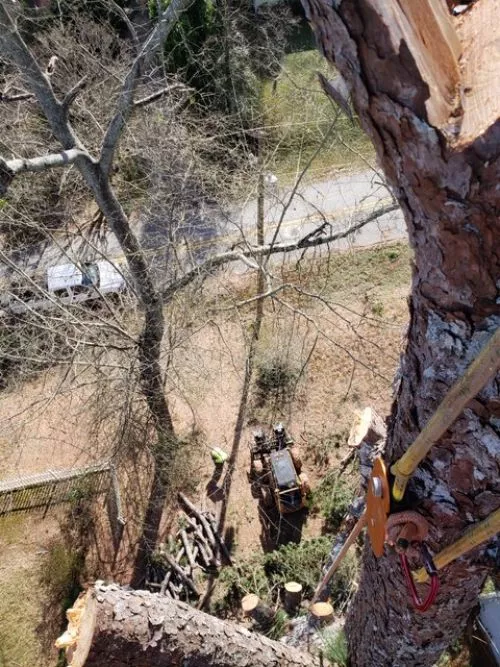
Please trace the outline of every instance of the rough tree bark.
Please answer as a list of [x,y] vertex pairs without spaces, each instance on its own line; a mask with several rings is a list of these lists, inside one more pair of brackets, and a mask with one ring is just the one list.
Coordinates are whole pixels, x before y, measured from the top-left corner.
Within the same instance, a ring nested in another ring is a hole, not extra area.
[[60,640],[67,648],[69,667],[125,667],[177,667],[306,667],[315,664],[311,656],[247,630],[235,624],[223,621],[167,597],[143,591],[126,591],[114,585],[106,586],[97,582],[94,589],[87,592],[76,604],[74,610],[69,613],[71,619],[68,631]]
[[[385,454],[390,465],[407,449],[445,394],[500,323],[500,242],[498,214],[500,207],[500,114],[498,41],[500,37],[500,3],[496,0],[477,0],[461,17],[453,17],[443,0],[302,0],[324,55],[334,63],[346,81],[362,125],[372,138],[381,164],[405,214],[414,260],[408,336]],[[414,612],[396,556],[388,554],[377,560],[366,547],[361,582],[346,625],[352,664],[356,667],[432,665],[447,646],[461,633],[490,567],[485,545],[450,565],[440,574],[441,588],[436,602],[425,615]],[[487,516],[500,505],[500,422],[498,374],[468,407],[422,463],[406,491],[406,506],[418,509],[431,523],[429,545],[435,552],[456,540],[468,525]]]

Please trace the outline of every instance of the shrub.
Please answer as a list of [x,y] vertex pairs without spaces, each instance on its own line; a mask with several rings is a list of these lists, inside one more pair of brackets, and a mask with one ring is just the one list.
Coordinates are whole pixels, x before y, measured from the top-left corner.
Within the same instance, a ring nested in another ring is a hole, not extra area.
[[384,306],[382,302],[378,301],[377,301],[371,305],[371,308],[372,314],[378,317],[382,317],[384,312]]
[[330,552],[331,542],[326,536],[312,539],[305,540],[298,544],[290,544],[282,546],[277,550],[267,554],[257,555],[235,566],[221,570],[219,581],[227,588],[222,600],[217,604],[216,611],[223,616],[228,609],[237,607],[242,597],[249,593],[255,593],[264,601],[270,604],[275,604],[285,583],[292,580],[299,582],[303,585],[303,593],[305,597],[311,596],[321,576],[323,566]]
[[264,556],[264,569],[267,577],[272,586],[281,589],[287,581],[296,581],[302,584],[304,597],[308,597],[312,595],[320,579],[323,565],[329,554],[331,546],[331,539],[324,537],[320,537],[302,541],[298,544],[287,544]]
[[296,369],[292,368],[289,362],[278,357],[274,357],[270,359],[262,361],[257,368],[256,378],[257,402],[260,407],[270,400],[274,401],[281,404],[290,399],[295,385],[298,378],[298,373]]
[[401,253],[400,253],[398,249],[391,249],[387,251],[387,255],[386,255],[389,260],[389,261],[393,262],[399,259]]
[[241,562],[237,565],[222,569],[218,579],[225,588],[225,592],[222,598],[213,610],[221,616],[225,616],[225,612],[230,609],[237,607],[243,596],[249,593],[253,593],[259,596],[263,600],[269,601],[271,598],[271,587],[265,572],[262,561],[263,556],[254,556],[249,559]]
[[334,470],[327,474],[316,488],[312,491],[311,508],[319,510],[325,519],[326,529],[330,532],[334,532],[339,528],[351,505],[355,496],[355,492],[352,483],[341,477]]

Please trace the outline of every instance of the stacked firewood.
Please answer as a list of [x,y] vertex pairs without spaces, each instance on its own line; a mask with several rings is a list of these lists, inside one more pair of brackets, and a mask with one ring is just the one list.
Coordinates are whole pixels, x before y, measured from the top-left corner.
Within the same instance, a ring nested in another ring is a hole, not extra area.
[[199,510],[187,497],[180,493],[179,498],[182,508],[186,515],[184,526],[178,530],[174,540],[168,545],[161,545],[155,553],[148,575],[147,586],[151,591],[170,596],[176,600],[190,600],[201,597],[195,581],[195,574],[197,569],[207,572],[213,572],[220,568],[222,561],[231,564],[230,554],[218,530],[216,519],[212,513]]

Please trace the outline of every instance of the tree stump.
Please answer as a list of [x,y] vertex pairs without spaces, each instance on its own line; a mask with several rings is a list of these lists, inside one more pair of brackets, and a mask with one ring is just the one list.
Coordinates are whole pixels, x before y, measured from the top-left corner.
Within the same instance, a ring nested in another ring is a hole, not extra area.
[[245,615],[250,617],[257,623],[262,626],[269,625],[272,621],[275,613],[266,605],[264,604],[256,594],[249,594],[244,596],[241,602],[242,609]]
[[284,603],[286,610],[292,613],[295,612],[300,605],[302,597],[302,584],[295,582],[287,582],[284,587],[285,590]]
[[331,604],[326,602],[318,602],[310,606],[309,610],[311,615],[316,623],[321,626],[327,625],[333,621],[334,616],[334,612],[333,608]]

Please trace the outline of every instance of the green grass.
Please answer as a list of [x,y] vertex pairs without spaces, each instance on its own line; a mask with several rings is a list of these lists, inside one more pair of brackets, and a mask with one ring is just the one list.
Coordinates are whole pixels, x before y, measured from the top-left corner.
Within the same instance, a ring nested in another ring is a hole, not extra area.
[[349,662],[348,655],[348,647],[346,637],[343,630],[340,630],[334,633],[324,633],[323,638],[324,645],[323,652],[324,657],[333,665],[340,667],[347,667]]
[[40,666],[47,664],[42,655],[42,649],[36,629],[41,620],[40,615],[40,602],[29,571],[19,569],[14,573],[10,572],[8,578],[3,580],[0,585],[0,667],[30,667],[34,665]]
[[60,608],[62,618],[65,611],[72,606],[78,595],[81,591],[79,580],[84,564],[83,553],[77,549],[70,548],[61,542],[56,541],[49,548],[42,569],[41,583],[44,586],[49,598],[55,601],[56,607]]
[[5,575],[0,583],[0,667],[41,667],[53,663],[54,654],[53,647],[54,640],[64,627],[64,611],[71,606],[80,590],[78,583],[78,577],[82,565],[80,555],[69,549],[59,542],[54,542],[40,563],[35,566],[19,567],[13,562],[7,577]]
[[[270,138],[268,148],[270,156],[269,168],[277,173],[284,180],[293,180],[297,172],[303,168],[324,139],[330,126],[337,114],[337,108],[324,93],[319,83],[317,74],[318,70],[328,78],[336,77],[331,67],[317,50],[288,54],[283,60],[283,69],[275,85],[271,82],[264,84],[262,96],[263,113]],[[364,167],[363,159],[372,160],[374,154],[371,143],[357,123],[352,123],[342,112],[338,118],[333,132],[312,165],[311,172],[316,179],[334,169],[350,169]]]
[[[332,253],[329,257],[304,263],[300,276],[301,287],[320,292],[325,296],[334,295],[337,301],[349,303],[360,299],[369,301],[370,310],[375,317],[381,308],[385,318],[384,297],[393,296],[394,290],[410,287],[411,265],[412,251],[406,243],[396,243],[386,246],[347,252]],[[283,268],[283,281],[298,282],[297,273],[294,266]]]
[[271,639],[277,641],[287,633],[289,629],[289,622],[290,620],[287,613],[282,609],[278,609],[275,614],[270,626],[265,634]]
[[8,563],[8,570],[3,571],[0,583],[0,667],[28,666],[45,664],[42,659],[42,650],[35,629],[40,621],[40,600],[37,592],[38,588],[34,583],[31,568],[19,565],[15,550],[8,548],[23,539],[24,521],[23,513],[15,513],[0,517],[1,548],[7,555],[12,552],[12,561],[3,559],[3,564]]

